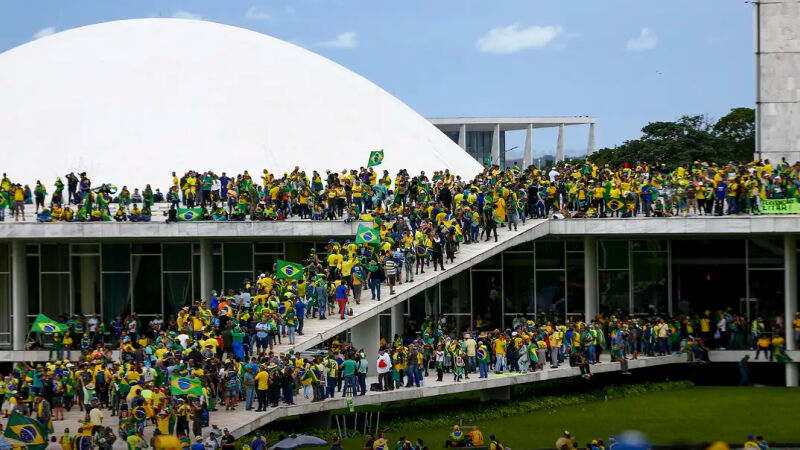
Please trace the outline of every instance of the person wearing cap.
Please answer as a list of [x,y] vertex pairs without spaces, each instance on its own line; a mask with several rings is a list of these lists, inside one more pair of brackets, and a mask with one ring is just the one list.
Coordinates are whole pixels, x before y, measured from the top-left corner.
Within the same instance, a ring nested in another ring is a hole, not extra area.
[[[575,441],[574,437],[572,437],[568,431],[564,431],[563,435],[556,441],[556,449],[561,450],[569,450],[575,448]],[[494,442],[494,434],[490,438]]]

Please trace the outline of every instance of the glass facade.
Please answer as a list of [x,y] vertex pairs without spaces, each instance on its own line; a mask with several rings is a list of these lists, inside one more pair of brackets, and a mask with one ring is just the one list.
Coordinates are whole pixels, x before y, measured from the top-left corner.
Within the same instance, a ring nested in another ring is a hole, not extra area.
[[[743,239],[597,239],[597,307],[600,314],[671,315],[730,309],[751,318],[760,317],[768,319],[783,313],[784,299],[783,238],[755,238]],[[167,318],[195,299],[208,295],[200,292],[200,259],[198,242],[71,244],[47,243],[26,245],[28,312],[30,322],[40,312],[53,317],[67,317],[77,313],[101,315],[106,321],[135,311],[145,319],[159,314]],[[582,239],[543,239],[518,245],[483,261],[414,296],[404,304],[405,323],[422,321],[425,316],[445,316],[450,324],[460,330],[472,326],[484,328],[508,328],[516,316],[537,317],[560,322],[585,316],[585,256]],[[287,249],[298,255],[315,246],[324,251],[324,244],[240,241],[220,242],[212,245],[212,274],[214,290],[238,289],[246,278],[253,280],[263,271],[272,271],[276,259],[284,259]],[[9,346],[12,318],[10,245],[0,243],[0,346]],[[381,313],[381,329],[391,326],[389,310]]]
[[[471,131],[467,130],[465,136],[466,140],[465,145],[467,153],[477,160],[479,163],[484,164],[491,161],[491,151],[492,147],[493,131]],[[501,167],[505,167],[505,131],[500,131],[500,160]],[[459,135],[459,131],[449,131],[443,132],[455,142],[458,143]]]

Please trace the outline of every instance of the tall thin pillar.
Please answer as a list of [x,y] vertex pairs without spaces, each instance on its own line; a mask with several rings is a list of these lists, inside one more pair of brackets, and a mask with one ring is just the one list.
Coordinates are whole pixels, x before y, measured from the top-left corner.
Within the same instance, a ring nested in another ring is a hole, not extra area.
[[200,288],[199,299],[204,300],[210,300],[210,293],[213,288],[213,269],[212,243],[209,239],[205,238],[200,240]]
[[585,295],[584,302],[585,318],[585,322],[589,323],[596,318],[598,306],[597,260],[597,246],[596,237],[592,236],[584,236],[584,273]]
[[391,342],[394,338],[394,336],[403,333],[404,323],[405,309],[406,303],[404,302],[391,307],[391,336],[387,336],[387,342]]
[[558,132],[557,147],[556,162],[564,161],[565,157],[564,146],[564,124],[560,124],[559,127]]
[[27,321],[28,309],[27,286],[27,278],[25,246],[24,242],[17,240],[13,240],[11,244],[12,268],[12,303],[13,325],[12,335],[13,339],[12,345],[14,350],[24,350],[27,337],[28,325]]
[[[785,338],[786,350],[794,350],[798,348],[794,338],[793,320],[798,309],[798,302],[797,241],[794,235],[788,234],[784,236],[784,275],[785,309],[784,317],[786,340]],[[785,364],[786,384],[787,387],[797,387],[799,379],[798,366],[798,362],[789,362]]]
[[533,164],[533,124],[528,124],[526,132],[526,137],[524,149],[523,160],[523,168],[526,168]]
[[459,126],[458,144],[462,149],[466,150],[466,126],[467,125],[463,124]]
[[500,125],[496,124],[493,131],[492,141],[491,156],[492,162],[491,160],[492,165],[499,165],[501,160],[500,153],[501,152],[500,145]]
[[351,343],[356,350],[362,349],[364,350],[368,361],[377,361],[378,353],[380,342],[380,325],[379,316],[376,315],[351,328]]
[[587,148],[587,156],[591,155],[594,153],[595,149],[595,123],[590,123],[589,126],[589,132]]

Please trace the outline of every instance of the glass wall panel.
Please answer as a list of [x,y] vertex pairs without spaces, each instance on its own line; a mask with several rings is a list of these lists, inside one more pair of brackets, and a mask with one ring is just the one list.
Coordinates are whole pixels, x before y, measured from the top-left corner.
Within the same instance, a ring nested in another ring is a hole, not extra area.
[[548,320],[556,320],[560,323],[564,322],[566,313],[565,280],[565,275],[563,270],[557,271],[536,271],[536,310],[537,316],[545,315]]
[[254,255],[254,268],[256,276],[261,273],[274,273],[274,265],[280,257],[280,255],[270,254],[258,254]]
[[529,241],[517,245],[507,250],[508,251],[518,252],[517,251],[533,252],[534,248],[534,241]]
[[629,265],[628,256],[628,241],[622,240],[599,240],[598,267],[601,269],[628,269]]
[[598,272],[599,282],[599,309],[601,313],[607,316],[613,314],[629,315],[630,311],[629,280],[629,271],[601,271]]
[[40,248],[41,266],[42,272],[69,272],[69,244],[41,244]]
[[630,243],[632,251],[667,251],[667,241],[661,240],[650,239],[648,240],[631,240]]
[[535,241],[536,248],[535,252],[536,262],[536,269],[564,269],[564,241],[548,240]]
[[10,274],[6,273],[0,273],[0,333],[10,332],[11,301],[10,298]]
[[247,271],[252,272],[253,257],[252,244],[250,243],[224,243],[224,271]]
[[224,292],[228,293],[227,292],[232,289],[236,293],[244,287],[244,280],[249,278],[252,282],[253,272],[225,272],[224,276],[223,285]]
[[756,267],[761,268],[782,268],[784,263],[783,259],[784,251],[784,244],[782,239],[748,239],[748,263],[750,268]]
[[672,250],[672,315],[695,313],[701,313],[706,310],[717,311],[732,307],[736,310],[742,299],[747,298],[747,291],[745,257],[746,241],[742,239],[695,239],[691,240],[672,240],[670,245]]
[[131,252],[134,254],[161,254],[161,243],[135,243],[131,245]]
[[662,315],[668,313],[667,298],[668,293],[667,284],[667,252],[662,252],[632,252],[633,263],[631,269],[633,276],[633,283],[634,313],[644,313],[652,315]]
[[125,272],[130,270],[130,246],[127,244],[102,244],[102,269],[104,272],[109,271],[114,271]]
[[567,282],[567,312],[571,315],[579,315],[583,316],[585,312],[585,293],[584,253],[580,252],[568,252],[567,257],[566,282]]
[[465,270],[447,279],[441,283],[441,314],[462,313],[470,314],[471,310],[470,303],[470,270]]
[[132,261],[132,266],[131,279],[133,295],[133,305],[134,311],[141,315],[156,314],[162,314],[161,296],[162,292],[161,281],[161,267],[159,255],[134,255]]
[[498,271],[478,271],[472,270],[472,299],[474,323],[477,328],[502,328],[502,303],[501,305],[502,293],[501,278],[502,274]]
[[505,314],[522,314],[533,315],[535,312],[535,295],[533,259],[533,253],[504,253],[504,259],[503,282],[504,292]]
[[784,314],[784,270],[749,270],[750,297],[757,300],[750,303],[750,320],[760,317],[766,321],[768,328],[776,316]]
[[269,242],[263,243],[254,243],[254,251],[257,253],[273,253],[282,254],[284,250],[283,247],[283,243],[277,242]]
[[459,335],[468,329],[472,327],[469,315],[445,315],[447,323],[448,330],[453,330]]
[[130,274],[124,273],[105,273],[101,276],[103,281],[102,286],[103,296],[102,294],[104,320],[107,322],[113,320],[115,316],[123,316],[128,315],[131,311],[130,278]]
[[[193,298],[200,298],[211,293],[201,294],[201,284],[200,275],[201,271],[200,266],[200,260],[199,255],[193,255],[193,294]],[[208,299],[211,298],[207,296],[204,298]]]
[[[212,276],[213,282],[212,289],[221,290],[223,286],[222,273],[222,255],[218,254],[213,254],[212,257],[213,264],[212,265]],[[200,294],[204,298],[209,298],[210,293],[206,292]],[[197,268],[198,272],[200,270],[200,266],[198,262]]]
[[39,270],[39,256],[32,256],[28,255],[26,258],[26,268],[28,299],[28,314],[34,316],[40,313],[39,291],[40,287]]
[[187,243],[179,243],[175,244],[162,244],[164,271],[191,271],[191,259],[192,255],[191,244]]
[[9,246],[5,244],[0,244],[0,272],[10,272],[10,265]]
[[501,254],[497,254],[473,266],[473,268],[478,269],[497,269],[497,270],[501,269]]
[[165,313],[167,316],[172,315],[177,315],[178,311],[184,306],[190,306],[192,299],[192,277],[191,273],[164,273],[164,293]]
[[71,316],[70,305],[70,285],[69,274],[41,274],[42,313],[52,318],[57,318],[60,316]]
[[[422,292],[410,298],[408,303],[409,311],[408,320],[416,323],[421,324],[425,317],[429,316],[433,317],[438,315],[439,307],[439,285],[434,286],[426,289]],[[411,328],[416,331],[419,328],[415,328]]]
[[80,313],[87,315],[101,312],[100,265],[100,256],[72,256],[72,270],[73,308],[75,313]]
[[89,244],[86,243],[82,244],[72,244],[71,246],[73,254],[98,254],[100,251],[99,244]]

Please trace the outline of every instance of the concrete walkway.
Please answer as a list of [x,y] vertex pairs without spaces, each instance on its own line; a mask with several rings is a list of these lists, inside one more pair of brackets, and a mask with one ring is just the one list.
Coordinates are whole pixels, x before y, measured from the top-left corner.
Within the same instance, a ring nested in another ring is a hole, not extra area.
[[[470,267],[524,241],[533,239],[537,229],[542,225],[547,224],[547,220],[528,220],[525,225],[520,225],[517,231],[508,231],[508,228],[498,228],[498,243],[493,240],[466,245],[460,245],[453,264],[445,263],[445,271],[435,271],[430,267],[426,269],[424,274],[415,275],[414,282],[396,286],[394,295],[389,295],[389,286],[385,282],[381,289],[381,301],[371,300],[369,289],[363,289],[361,296],[361,304],[357,304],[351,299],[354,315],[341,320],[337,314],[329,316],[326,320],[306,319],[304,325],[304,335],[296,335],[295,345],[288,344],[288,337],[282,337],[282,344],[274,347],[275,353],[286,352],[292,348],[299,351],[307,350],[384,311]],[[338,312],[338,306],[334,309]]]
[[[364,396],[354,397],[354,405],[357,411],[360,406],[373,405],[396,401],[474,391],[481,391],[483,399],[508,399],[511,386],[548,380],[578,376],[581,370],[565,364],[556,369],[546,368],[542,371],[523,373],[508,373],[497,375],[490,372],[488,379],[479,379],[476,374],[471,374],[470,378],[455,383],[451,374],[445,374],[442,382],[435,381],[435,371],[431,371],[431,376],[425,378],[422,387],[400,388],[386,392],[369,392]],[[246,411],[242,401],[236,411],[225,411],[223,407],[218,411],[211,412],[211,424],[217,426],[220,431],[227,427],[237,438],[248,434],[282,417],[305,415],[310,420],[314,417],[306,415],[321,413],[347,408],[347,401],[338,392],[335,398],[315,403],[304,397],[302,389],[295,399],[295,405],[282,405],[264,412]],[[645,357],[629,361],[629,370],[670,364],[685,363],[686,355],[673,355],[669,356],[649,358]],[[65,413],[65,420],[54,422],[54,429],[57,436],[63,434],[65,426],[69,428],[72,434],[76,432],[79,420],[83,417],[77,406],[71,412]],[[597,373],[620,372],[620,363],[603,362],[592,366],[592,372]],[[109,411],[105,411],[104,425],[111,426],[116,433],[118,429],[117,417],[111,417]],[[149,439],[152,435],[154,428],[150,423],[146,428],[145,436]],[[367,386],[378,381],[375,376],[367,378]],[[204,427],[204,438],[212,430]],[[603,354],[602,358],[607,359],[609,354]]]

